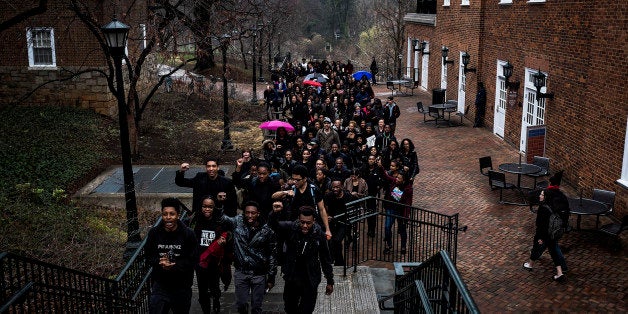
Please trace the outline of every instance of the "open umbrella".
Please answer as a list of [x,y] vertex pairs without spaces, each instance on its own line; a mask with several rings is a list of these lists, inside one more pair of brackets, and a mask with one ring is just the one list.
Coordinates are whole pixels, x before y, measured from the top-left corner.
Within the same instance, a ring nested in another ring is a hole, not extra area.
[[316,81],[315,81],[308,80],[303,82],[303,85],[307,86],[310,85],[308,86],[318,87],[322,87],[322,84]]
[[327,82],[328,78],[329,77],[325,75],[320,73],[311,73],[306,76],[305,75],[304,81],[314,80],[315,79],[319,82],[323,83]]
[[261,129],[272,130],[276,130],[281,127],[285,128],[287,132],[288,131],[291,132],[295,130],[293,126],[289,123],[284,121],[277,120],[273,120],[271,121],[267,121],[260,124],[259,128]]
[[372,79],[372,75],[370,72],[366,71],[358,71],[352,74],[352,75],[356,80],[360,80],[364,77],[366,76],[367,81]]

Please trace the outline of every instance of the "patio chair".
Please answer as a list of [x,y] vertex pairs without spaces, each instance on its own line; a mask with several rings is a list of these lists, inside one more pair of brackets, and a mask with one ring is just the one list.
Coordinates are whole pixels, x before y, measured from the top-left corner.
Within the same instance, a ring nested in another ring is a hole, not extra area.
[[429,116],[431,117],[428,112],[425,109],[422,102],[421,103],[420,101],[416,103],[417,109],[419,113],[423,114],[424,119],[424,123],[432,121],[436,120],[434,119],[427,119],[428,115]]
[[414,89],[418,88],[419,84],[419,81],[415,81],[413,82],[409,82],[405,84],[406,92],[407,95],[407,90],[409,90],[411,91],[411,95],[413,95],[413,93]]
[[438,108],[434,108],[430,106],[429,108],[428,106],[428,115],[433,118],[434,118],[433,120],[435,121],[435,125],[438,126],[438,121],[439,119],[444,120],[444,117],[440,115],[439,109]]
[[386,84],[387,89],[390,89],[391,91],[391,96],[394,96],[394,91],[396,90],[395,86],[393,82],[388,81]]
[[602,226],[598,230],[604,234],[609,235],[614,241],[615,239],[616,247],[614,248],[619,249],[621,246],[621,241],[619,237],[622,232],[628,228],[628,215],[624,215],[621,221],[617,221],[619,220],[613,216],[609,216],[612,218],[613,222]]
[[600,216],[606,216],[612,213],[616,194],[614,191],[603,190],[599,189],[593,189],[593,192],[592,199],[603,203],[607,205],[608,209],[608,211],[602,214],[598,215],[597,214],[596,223],[596,227],[598,227],[600,218]]
[[499,199],[500,204],[518,204],[516,203],[507,202],[503,201],[503,189],[511,189],[513,190],[517,188],[514,184],[508,183],[506,181],[504,173],[490,170],[488,172],[489,179],[489,183],[492,190],[496,189],[500,189],[500,201]]
[[493,170],[491,156],[486,156],[484,157],[480,157],[479,159],[480,169],[480,173],[485,176],[487,176],[489,175],[488,171],[485,171],[486,168],[490,168],[488,169]]
[[[550,175],[550,159],[546,157],[536,156],[535,157],[534,155],[532,164],[533,164],[540,167],[541,171],[531,174],[527,174],[527,176],[532,177],[534,180],[534,184],[532,188],[532,189],[537,188],[537,180],[538,178]],[[541,188],[546,188],[548,184],[547,182],[540,182],[539,184]]]

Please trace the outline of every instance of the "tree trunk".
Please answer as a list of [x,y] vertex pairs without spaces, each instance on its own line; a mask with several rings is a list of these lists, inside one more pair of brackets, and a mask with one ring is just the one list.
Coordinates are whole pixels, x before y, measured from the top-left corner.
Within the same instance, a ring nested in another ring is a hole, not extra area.
[[213,68],[215,64],[213,53],[213,47],[210,40],[202,40],[197,43],[197,49],[196,53],[197,61],[194,70],[200,72]]

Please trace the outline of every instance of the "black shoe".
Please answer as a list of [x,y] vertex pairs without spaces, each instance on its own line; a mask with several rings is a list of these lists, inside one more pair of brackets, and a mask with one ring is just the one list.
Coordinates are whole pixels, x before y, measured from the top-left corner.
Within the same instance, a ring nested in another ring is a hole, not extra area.
[[383,251],[384,254],[390,254],[392,250],[392,248],[390,247],[385,247]]
[[406,253],[406,248],[401,248],[400,253],[400,254],[405,255]]
[[563,274],[562,274],[559,276],[556,275],[552,276],[552,278],[553,280],[558,282],[562,282],[561,283],[566,281],[566,276]]

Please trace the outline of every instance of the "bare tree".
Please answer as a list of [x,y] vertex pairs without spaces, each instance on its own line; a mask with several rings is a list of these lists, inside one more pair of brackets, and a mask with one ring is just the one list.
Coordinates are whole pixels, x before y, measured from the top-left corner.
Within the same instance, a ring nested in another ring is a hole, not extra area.
[[[36,15],[43,14],[47,9],[48,0],[39,0],[37,6],[32,8],[21,11],[7,20],[0,22],[0,32],[10,28]],[[18,8],[23,9],[22,4],[12,4],[16,9]],[[9,3],[4,5],[10,5]]]
[[398,0],[383,0],[376,5],[375,10],[377,18],[382,31],[389,40],[389,44],[385,47],[389,47],[393,49],[382,49],[386,51],[386,61],[394,64],[396,76],[401,77],[402,59],[398,57],[402,54],[403,48],[405,41],[405,28],[403,20],[404,15],[409,11],[410,5],[410,1]]

